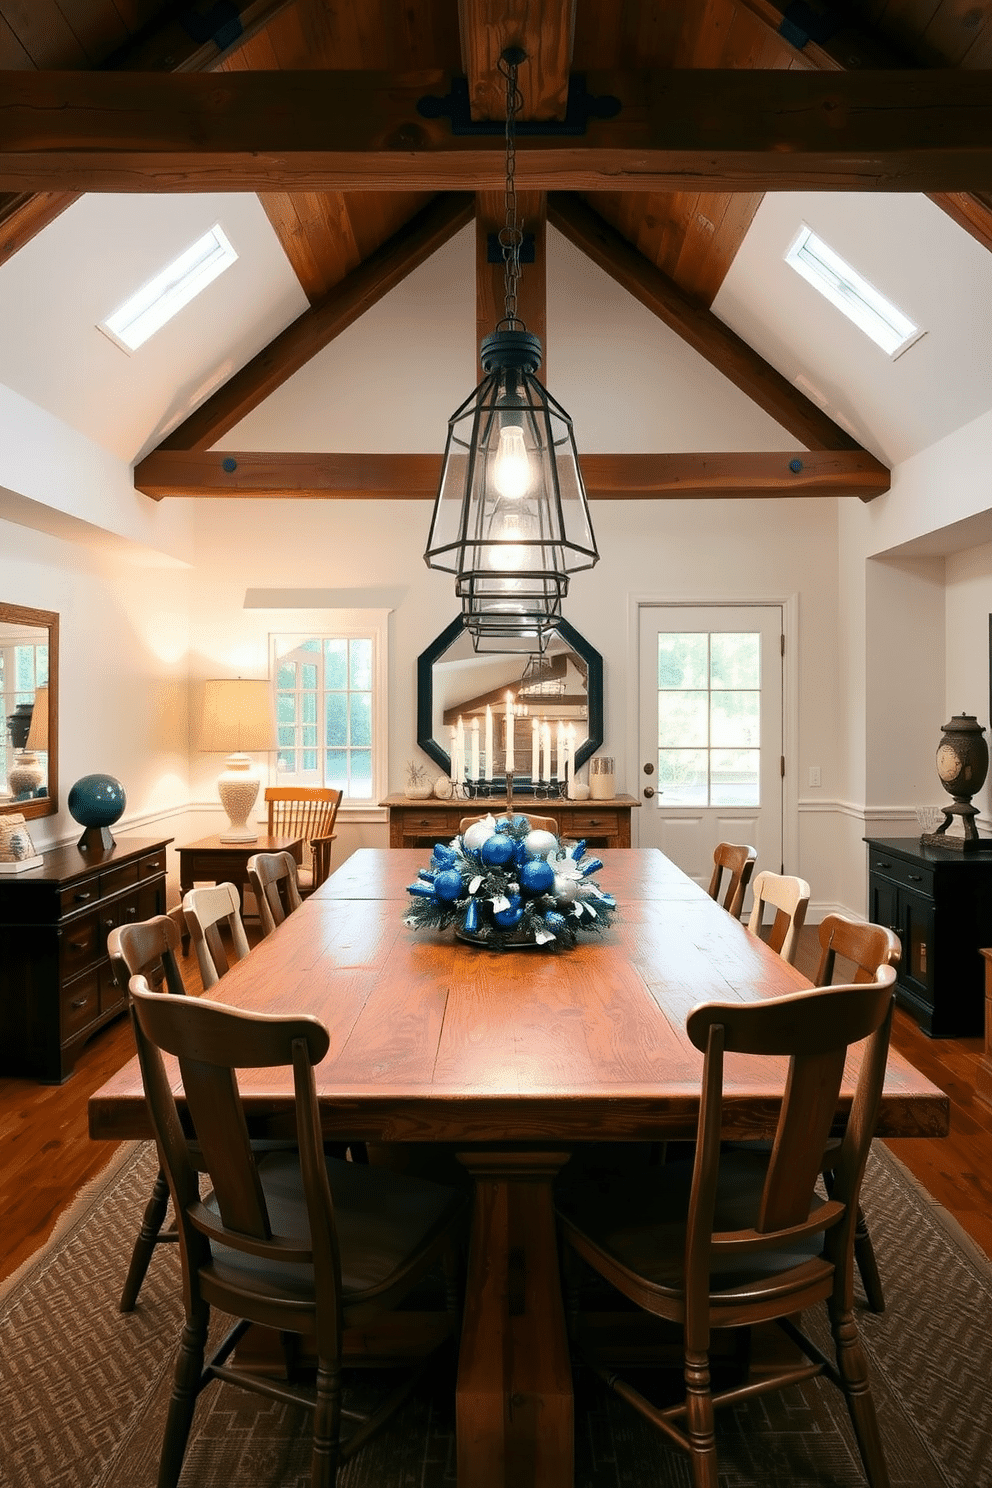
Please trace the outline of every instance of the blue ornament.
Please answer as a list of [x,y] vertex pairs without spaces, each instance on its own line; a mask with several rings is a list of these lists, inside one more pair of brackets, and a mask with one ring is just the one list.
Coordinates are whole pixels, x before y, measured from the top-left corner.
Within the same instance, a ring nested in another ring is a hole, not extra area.
[[412,896],[434,899],[435,895],[433,887],[421,882],[407,886],[407,892]]
[[454,869],[448,868],[438,874],[434,882],[433,889],[435,897],[441,902],[451,902],[457,900],[463,892],[463,885],[461,875]]
[[570,855],[574,861],[578,862],[584,854],[586,846],[585,840],[579,840],[571,850]]
[[464,930],[471,933],[476,931],[478,927],[479,908],[477,900],[473,898],[469,900],[464,919]]
[[436,872],[429,869],[418,869],[418,878],[432,884],[435,880],[437,875]]
[[452,848],[445,844],[438,843],[434,845],[432,856],[439,866],[448,867],[455,863],[458,854]]
[[70,789],[67,802],[69,812],[76,821],[83,826],[101,828],[110,826],[120,818],[126,806],[126,794],[122,785],[117,779],[106,774],[91,774],[81,778]]
[[566,926],[566,919],[561,913],[555,910],[551,910],[544,916],[544,922],[548,930],[553,934],[558,935]]
[[505,834],[511,831],[512,823],[509,818],[501,818],[496,822],[495,833]]
[[515,842],[504,835],[492,835],[482,846],[480,850],[480,857],[483,863],[492,867],[503,866],[513,858],[515,850]]
[[519,896],[515,895],[510,898],[508,908],[495,912],[493,918],[495,924],[502,929],[511,929],[518,925],[524,913]]
[[537,859],[525,862],[521,868],[519,876],[522,889],[533,896],[548,892],[553,888],[555,880],[554,870],[546,860]]
[[583,865],[582,872],[582,877],[587,877],[600,869],[604,866],[602,860],[591,858]]

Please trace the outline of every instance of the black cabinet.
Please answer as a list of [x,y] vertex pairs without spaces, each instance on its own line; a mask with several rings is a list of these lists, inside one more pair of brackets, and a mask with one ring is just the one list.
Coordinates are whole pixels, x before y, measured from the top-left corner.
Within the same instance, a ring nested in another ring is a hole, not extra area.
[[980,951],[992,944],[992,849],[966,853],[920,845],[918,839],[868,839],[869,896],[868,919],[891,927],[903,943],[896,999],[918,1020],[922,1030],[933,1037],[980,1035],[984,1027],[984,964]]
[[26,1076],[57,1083],[67,1079],[82,1046],[100,1028],[126,1009],[126,989],[116,981],[105,949],[110,930],[122,924],[144,920],[166,910],[166,840],[134,841],[95,853],[68,847],[45,852],[42,865],[18,874],[0,876],[0,1075]]

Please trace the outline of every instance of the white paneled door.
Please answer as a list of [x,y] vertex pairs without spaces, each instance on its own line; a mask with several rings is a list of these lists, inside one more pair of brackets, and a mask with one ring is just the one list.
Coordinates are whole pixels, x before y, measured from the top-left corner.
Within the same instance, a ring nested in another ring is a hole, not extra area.
[[658,847],[701,885],[708,886],[714,846],[720,841],[751,843],[757,850],[757,869],[779,871],[783,860],[783,663],[782,654],[783,614],[781,606],[715,606],[645,605],[640,608],[639,663],[639,844]]

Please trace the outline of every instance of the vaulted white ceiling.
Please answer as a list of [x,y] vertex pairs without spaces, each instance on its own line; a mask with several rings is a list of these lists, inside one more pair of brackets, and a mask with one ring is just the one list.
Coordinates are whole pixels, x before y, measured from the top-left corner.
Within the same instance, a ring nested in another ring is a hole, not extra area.
[[[127,462],[139,457],[307,306],[266,215],[252,195],[84,197],[0,268],[0,380]],[[898,463],[992,407],[992,257],[922,196],[767,194],[714,305],[716,314],[888,464]],[[474,385],[476,363],[473,230],[464,230],[225,437],[226,448],[437,452],[442,446],[446,418]],[[548,385],[573,416],[581,451],[789,449],[793,440],[563,238],[548,230]],[[99,320],[216,220],[238,248],[239,261],[145,346],[129,357],[95,328]],[[922,340],[892,362],[784,263],[783,254],[805,221],[927,330]]]

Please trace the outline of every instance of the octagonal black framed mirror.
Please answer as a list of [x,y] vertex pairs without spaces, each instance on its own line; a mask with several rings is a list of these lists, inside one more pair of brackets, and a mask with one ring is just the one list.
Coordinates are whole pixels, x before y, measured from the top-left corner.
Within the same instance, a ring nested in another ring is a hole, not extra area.
[[[603,742],[603,664],[601,655],[569,622],[560,619],[542,655],[476,651],[460,615],[419,655],[417,667],[417,741],[420,749],[448,774],[453,766],[449,745],[451,730],[459,717],[467,729],[475,718],[483,720],[487,707],[499,710],[508,692],[514,696],[515,759],[514,791],[524,795],[535,787],[530,768],[534,720],[574,728],[574,769],[580,768]],[[505,755],[497,726],[492,762],[483,762],[493,780],[504,779]]]

